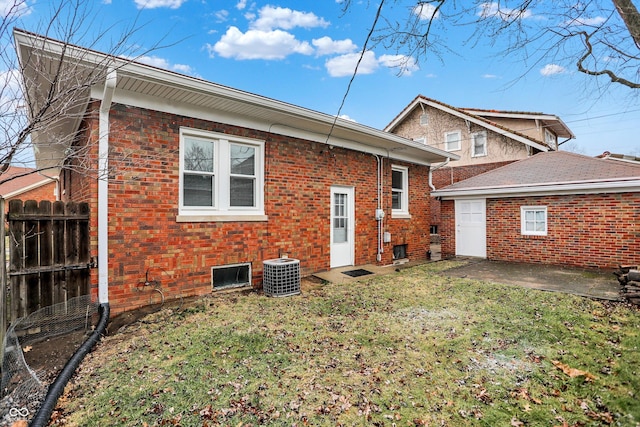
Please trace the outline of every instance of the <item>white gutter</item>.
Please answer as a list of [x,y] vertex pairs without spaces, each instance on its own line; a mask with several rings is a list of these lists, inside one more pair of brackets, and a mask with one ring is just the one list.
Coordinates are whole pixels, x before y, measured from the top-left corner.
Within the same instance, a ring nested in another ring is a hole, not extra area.
[[432,191],[436,191],[436,189],[432,182],[432,172],[441,168],[445,166],[449,163],[451,159],[447,157],[446,161],[439,165],[433,168],[430,168],[429,171],[428,180],[428,184]]
[[117,79],[117,74],[114,69],[110,69],[107,74],[103,95],[99,111],[99,147],[98,170],[98,298],[100,304],[108,303],[108,262],[109,258],[108,245],[108,182],[109,130],[109,113],[113,96],[115,90]]
[[463,189],[455,190],[457,189],[436,191],[431,194],[434,197],[439,197],[445,200],[451,200],[455,198],[459,198],[485,196],[508,197],[553,195],[568,194],[593,194],[610,193],[633,192],[640,192],[640,178],[622,178],[616,181],[608,180],[596,180],[589,182],[550,183],[541,185],[526,185],[508,186],[480,187]]

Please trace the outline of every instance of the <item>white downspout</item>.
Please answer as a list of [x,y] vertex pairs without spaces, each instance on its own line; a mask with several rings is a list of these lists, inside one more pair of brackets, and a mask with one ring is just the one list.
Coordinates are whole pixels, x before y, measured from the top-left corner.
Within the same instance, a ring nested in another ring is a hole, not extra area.
[[429,171],[428,180],[428,184],[432,191],[435,191],[436,189],[432,182],[432,172],[447,165],[450,161],[450,157],[447,157],[445,162],[444,162],[437,166],[433,168],[430,167]]
[[377,204],[376,215],[377,225],[377,254],[376,258],[379,263],[382,259],[382,253],[384,252],[383,241],[383,237],[384,223],[383,225],[384,212],[382,208],[382,196],[383,192],[382,183],[383,171],[382,164],[382,160],[379,155],[375,155],[377,162]]
[[108,170],[109,142],[109,113],[117,80],[117,72],[111,68],[107,73],[103,95],[99,111],[99,138],[98,179],[98,299],[100,304],[108,303],[108,262],[109,258],[108,245],[108,178],[109,174]]

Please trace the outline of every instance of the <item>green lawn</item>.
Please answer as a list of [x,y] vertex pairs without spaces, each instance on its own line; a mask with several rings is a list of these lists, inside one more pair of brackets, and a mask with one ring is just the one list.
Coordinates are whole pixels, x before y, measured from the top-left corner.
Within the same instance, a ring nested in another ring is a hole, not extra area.
[[131,326],[122,333],[104,339],[86,359],[68,387],[54,416],[63,425],[294,426],[393,426],[563,426],[640,425],[640,310],[626,305],[599,302],[574,296],[439,276],[436,271],[454,266],[452,262],[437,262],[347,285],[325,284],[303,290],[303,295],[285,298],[271,298],[258,294],[225,294],[203,299],[185,309],[160,311]]

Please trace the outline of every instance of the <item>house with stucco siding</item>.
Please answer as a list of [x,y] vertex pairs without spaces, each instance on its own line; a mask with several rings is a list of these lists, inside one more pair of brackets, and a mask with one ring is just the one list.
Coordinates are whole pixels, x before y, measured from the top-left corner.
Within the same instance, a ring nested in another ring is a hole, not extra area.
[[[528,157],[540,152],[556,151],[567,140],[574,138],[573,133],[560,118],[554,115],[534,112],[520,112],[463,108],[458,108],[424,96],[420,95],[413,100],[386,126],[384,130],[459,156],[459,160],[433,166],[431,189],[435,190],[485,172]],[[431,206],[431,223],[432,233],[437,235],[440,224],[440,204],[434,199]]]

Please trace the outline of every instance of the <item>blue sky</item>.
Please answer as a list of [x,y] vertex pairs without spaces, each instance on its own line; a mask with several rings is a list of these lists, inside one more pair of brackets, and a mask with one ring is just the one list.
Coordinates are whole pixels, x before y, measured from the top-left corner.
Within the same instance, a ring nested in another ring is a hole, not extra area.
[[[168,46],[147,53],[139,61],[333,115],[337,114],[357,60],[375,16],[377,4],[367,1],[355,2],[345,15],[339,1],[234,0],[230,1],[198,0],[91,0],[89,29],[77,43],[88,47],[99,28],[109,28],[110,39],[115,39],[131,26],[140,28],[129,41],[142,51],[160,43]],[[457,107],[539,112],[559,115],[578,137],[568,145],[572,150],[596,156],[606,150],[616,153],[640,155],[640,97],[630,89],[612,86],[603,92],[597,89],[599,83],[551,60],[532,63],[517,55],[500,55],[504,48],[502,40],[492,44],[482,38],[472,45],[467,42],[471,28],[437,28],[435,33],[449,49],[427,57],[417,63],[413,57],[400,57],[394,49],[375,46],[366,53],[340,114],[368,126],[382,129],[414,98],[420,94]],[[50,1],[27,2],[24,14],[16,25],[26,30],[37,32],[48,19]],[[387,14],[410,14],[412,1],[388,3]],[[108,41],[104,39],[93,48],[108,51]],[[0,0],[0,11],[8,0]],[[535,18],[535,8],[527,18]]]

